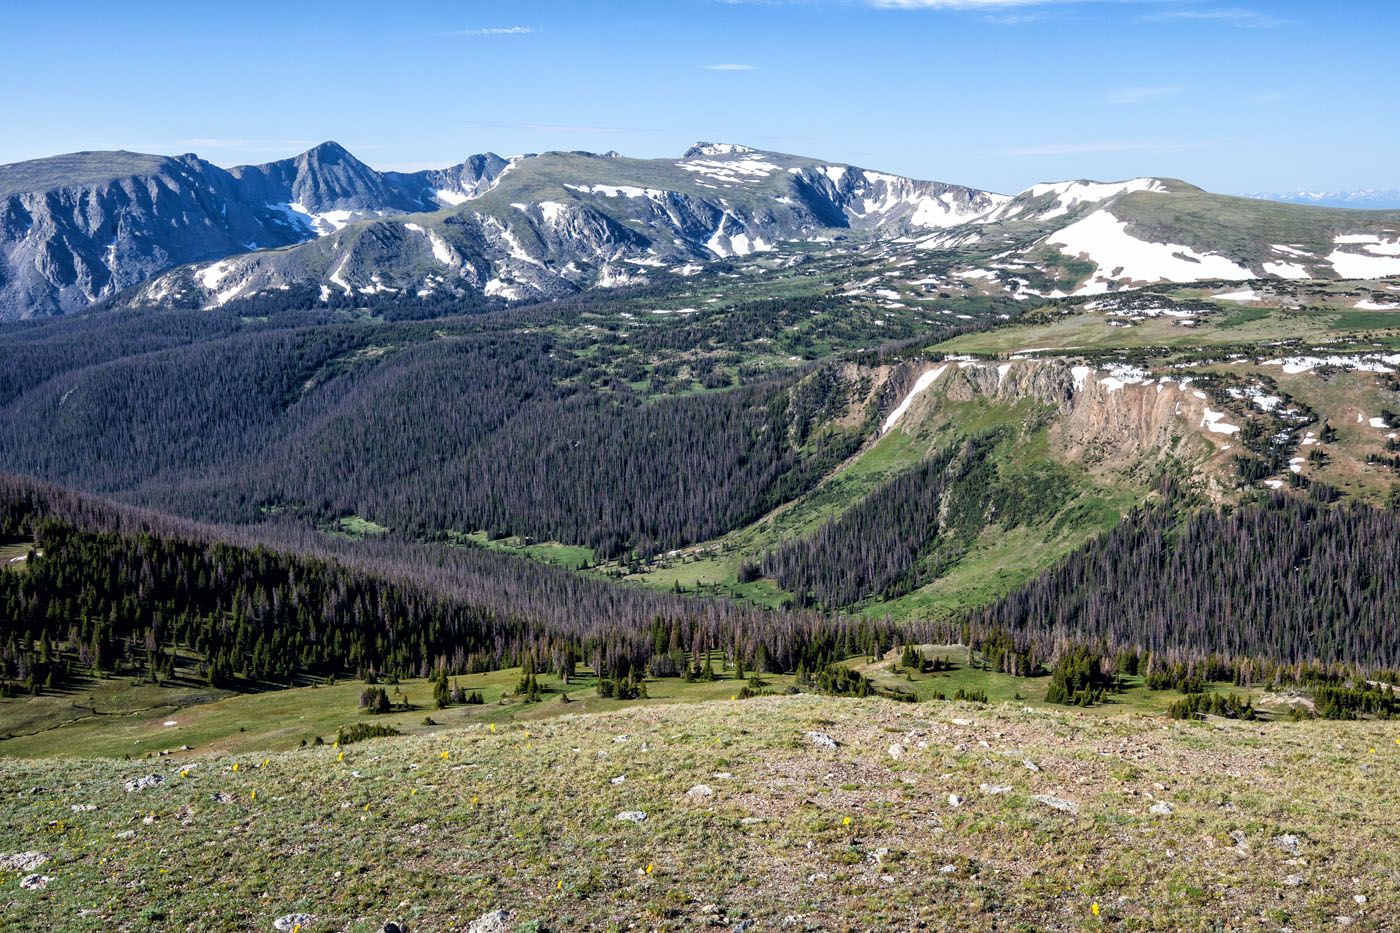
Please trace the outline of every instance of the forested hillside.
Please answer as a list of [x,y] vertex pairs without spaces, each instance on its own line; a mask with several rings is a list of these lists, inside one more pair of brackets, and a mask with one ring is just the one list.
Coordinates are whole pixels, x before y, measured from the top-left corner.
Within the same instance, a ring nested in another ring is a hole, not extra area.
[[837,609],[870,600],[890,600],[940,577],[986,527],[995,524],[1005,530],[1050,520],[1073,494],[1073,487],[1049,465],[1042,464],[1027,474],[1015,474],[998,461],[1011,434],[1005,428],[977,433],[940,450],[919,465],[900,474],[809,535],[783,544],[764,559],[761,570],[798,596],[799,602]]
[[13,469],[215,521],[256,521],[268,510],[289,510],[319,521],[357,514],[410,534],[451,530],[525,534],[584,544],[609,557],[631,549],[647,553],[711,536],[752,518],[808,486],[861,443],[859,430],[830,431],[821,426],[845,410],[847,399],[829,379],[800,383],[801,373],[754,380],[736,387],[650,399],[593,362],[582,364],[555,334],[529,330],[497,332],[489,328],[337,325],[239,329],[234,333],[136,341],[148,352],[88,353],[94,364],[38,382],[70,344],[19,346],[32,362],[10,378],[11,416],[0,423],[0,457]]
[[1400,512],[1357,505],[1335,507],[1275,494],[1262,505],[1229,509],[1185,509],[1174,499],[1134,511],[1117,527],[1018,591],[970,617],[974,625],[1014,633],[1018,639],[1050,645],[1067,640],[1100,642],[1109,646],[1138,646],[1171,658],[1198,657],[1207,652],[1230,657],[1257,656],[1284,662],[1334,662],[1374,669],[1400,669],[1400,638],[1395,627],[1400,601]]
[[717,650],[750,666],[813,670],[848,654],[886,649],[896,638],[889,625],[796,613],[763,613],[718,600],[697,600],[620,587],[484,550],[434,547],[398,540],[349,544],[283,527],[263,528],[260,535],[181,522],[0,474],[0,538],[31,541],[35,553],[20,571],[0,571],[0,616],[5,622],[1,677],[9,690],[35,690],[64,683],[70,673],[138,668],[156,676],[170,674],[175,648],[196,652],[210,684],[289,684],[313,676],[482,671],[520,664],[527,656],[541,671],[566,672],[577,662],[614,675],[638,672],[674,676],[692,665],[692,654]]

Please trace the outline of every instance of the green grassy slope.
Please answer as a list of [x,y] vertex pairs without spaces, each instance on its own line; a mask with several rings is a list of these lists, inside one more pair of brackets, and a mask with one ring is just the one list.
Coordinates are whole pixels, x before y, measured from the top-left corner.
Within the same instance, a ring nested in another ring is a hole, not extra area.
[[[754,929],[1088,929],[1106,926],[1143,930],[1384,928],[1400,909],[1400,854],[1392,815],[1400,804],[1400,749],[1389,727],[1375,723],[1182,725],[1160,720],[948,704],[934,707],[801,696],[626,711],[260,755],[229,755],[184,762],[10,761],[0,773],[0,854],[37,853],[45,888],[20,889],[21,870],[5,872],[5,924],[14,929],[268,930],[275,918],[303,912],[302,933],[375,930],[392,918],[419,930],[460,929],[486,910],[507,909],[536,929],[681,929],[754,920]],[[161,785],[127,793],[122,783],[153,772],[166,778]],[[835,750],[812,743],[811,730],[836,738]],[[647,814],[640,824],[617,819],[624,810]]]

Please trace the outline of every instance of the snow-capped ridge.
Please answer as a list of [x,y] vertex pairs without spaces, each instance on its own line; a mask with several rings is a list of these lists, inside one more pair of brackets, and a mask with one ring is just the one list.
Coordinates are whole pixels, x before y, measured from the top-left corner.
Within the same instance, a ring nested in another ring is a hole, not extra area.
[[693,145],[684,152],[681,157],[683,160],[705,156],[718,156],[742,154],[752,154],[761,151],[754,148],[734,143],[714,143],[701,141]]

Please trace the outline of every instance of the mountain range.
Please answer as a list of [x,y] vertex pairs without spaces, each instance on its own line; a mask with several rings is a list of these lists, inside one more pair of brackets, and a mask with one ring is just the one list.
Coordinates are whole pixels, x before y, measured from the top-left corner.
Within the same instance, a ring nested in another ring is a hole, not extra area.
[[730,144],[699,143],[675,159],[630,159],[615,153],[551,152],[509,158],[485,152],[446,169],[408,173],[376,171],[331,141],[288,160],[223,169],[191,154],[169,157],[117,152],[81,152],[0,167],[0,319],[71,313],[103,300],[140,307],[205,307],[286,291],[303,303],[353,302],[375,295],[415,300],[474,297],[508,301],[556,298],[583,290],[690,276],[716,260],[798,260],[831,248],[867,250],[886,258],[943,256],[950,275],[1022,299],[1104,292],[1146,283],[1267,278],[1369,278],[1400,274],[1400,212],[1355,212],[1217,195],[1173,179],[1038,184],[1014,196]]
[[1319,191],[1300,190],[1292,192],[1260,192],[1244,195],[1247,197],[1299,204],[1369,210],[1389,210],[1400,209],[1400,190],[1361,189],[1357,190]]
[[223,169],[192,154],[170,157],[123,152],[79,152],[0,167],[0,318],[59,314],[77,310],[181,264],[301,243],[369,217],[433,209],[470,198],[509,164],[488,152],[446,169],[412,173],[376,172],[335,143],[324,143],[296,157],[260,165]]

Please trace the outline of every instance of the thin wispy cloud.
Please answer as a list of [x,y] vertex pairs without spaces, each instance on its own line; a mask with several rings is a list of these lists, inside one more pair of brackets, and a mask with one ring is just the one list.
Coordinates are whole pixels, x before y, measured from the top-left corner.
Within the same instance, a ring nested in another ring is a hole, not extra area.
[[1128,141],[1106,141],[1062,144],[1050,144],[1002,149],[994,151],[994,155],[1018,157],[1046,157],[1076,155],[1133,152],[1155,152],[1193,148],[1196,144],[1163,143]]
[[516,25],[515,26],[483,27],[449,31],[444,35],[457,36],[480,37],[511,36],[526,35],[534,32],[532,27]]
[[1043,10],[1054,7],[1097,6],[1113,6],[1146,8],[1143,19],[1148,21],[1171,20],[1214,22],[1243,27],[1264,27],[1281,25],[1284,21],[1267,13],[1247,8],[1213,6],[1203,0],[716,0],[729,5],[802,6],[831,5],[859,6],[881,10],[915,10],[983,12],[985,22],[1002,25],[1016,25],[1039,21],[1045,18]]
[[656,133],[660,131],[653,127],[631,127],[588,124],[521,121],[467,121],[461,125],[477,129],[524,131],[543,134],[576,135],[640,134]]
[[989,24],[1003,26],[1022,26],[1042,22],[1047,18],[1044,12],[1028,12],[1026,13],[990,13],[982,17],[983,21]]
[[1151,21],[1190,21],[1221,24],[1242,28],[1272,28],[1282,25],[1285,21],[1276,17],[1256,10],[1241,8],[1213,8],[1171,7],[1145,15],[1144,19]]
[[704,70],[723,72],[745,72],[757,70],[757,66],[749,64],[735,63],[717,63],[702,66]]
[[208,137],[177,139],[175,145],[209,149],[280,150],[294,148],[308,148],[316,144],[316,140],[304,139],[263,139]]
[[1119,105],[1135,105],[1153,102],[1177,96],[1185,89],[1180,86],[1162,86],[1160,87],[1129,87],[1116,89],[1108,93],[1105,98],[1108,103]]

